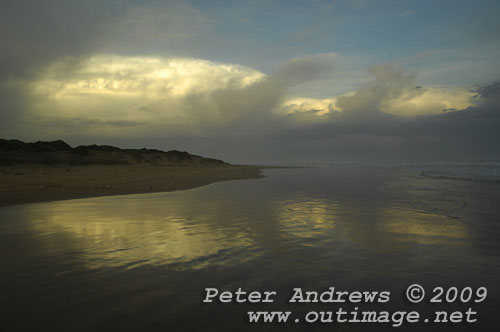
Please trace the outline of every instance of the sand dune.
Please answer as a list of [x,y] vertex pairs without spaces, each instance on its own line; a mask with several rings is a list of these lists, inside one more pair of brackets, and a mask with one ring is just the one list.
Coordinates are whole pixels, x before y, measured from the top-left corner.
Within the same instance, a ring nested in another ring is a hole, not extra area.
[[259,167],[232,165],[216,159],[206,158],[175,150],[166,152],[158,150],[138,149],[122,149],[110,146],[81,146],[74,148],[62,141],[27,143],[15,140],[0,140],[0,206],[24,203],[78,198],[100,196],[172,191],[192,188],[220,181],[255,178],[261,176]]

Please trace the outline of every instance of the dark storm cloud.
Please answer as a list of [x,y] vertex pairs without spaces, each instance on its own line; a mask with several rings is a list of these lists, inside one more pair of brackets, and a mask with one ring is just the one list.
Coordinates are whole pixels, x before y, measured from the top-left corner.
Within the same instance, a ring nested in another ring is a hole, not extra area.
[[67,57],[84,57],[97,52],[130,52],[137,53],[158,51],[168,40],[185,38],[207,27],[207,18],[193,7],[178,1],[144,1],[140,2],[128,1],[70,0],[66,1],[56,0],[39,0],[35,1],[3,0],[0,6],[0,38],[2,49],[0,56],[0,79],[8,75],[19,75],[34,72],[42,65],[52,60]]
[[487,107],[498,108],[500,107],[500,81],[499,81],[489,85],[482,86],[477,89],[478,96],[482,99],[479,100],[483,107]]
[[287,96],[287,91],[294,86],[302,83],[317,79],[325,75],[331,75],[335,67],[335,54],[320,54],[318,55],[306,56],[290,60],[281,65],[275,72],[260,81],[242,89],[235,89],[231,88],[217,89],[208,95],[196,94],[189,95],[183,102],[183,106],[189,114],[193,114],[193,122],[200,123],[200,130],[205,131],[213,126],[218,132],[232,133],[236,132],[257,135],[264,132],[273,132],[281,129],[284,120],[274,114],[273,110],[280,106]]
[[[231,155],[232,161],[245,163],[268,162],[303,162],[307,163],[322,162],[423,161],[445,161],[500,160],[500,148],[497,143],[500,139],[500,106],[498,102],[500,95],[499,82],[477,88],[476,106],[464,109],[417,117],[400,117],[382,112],[376,102],[381,101],[388,96],[396,97],[405,76],[410,82],[412,74],[406,74],[402,76],[395,74],[396,80],[391,79],[369,85],[345,99],[345,105],[354,105],[352,111],[334,112],[329,119],[319,124],[294,126],[281,122],[274,122],[264,131],[242,131],[238,125],[231,131],[221,131],[202,141],[194,137],[172,138],[169,142],[191,149],[195,148],[221,158]],[[367,96],[365,101],[359,101],[363,96]],[[350,102],[347,98],[357,99]]]
[[[170,135],[166,132],[161,133],[162,126],[150,127],[151,135],[129,138],[121,136],[110,137],[107,143],[136,147],[144,146],[163,148],[176,148],[220,158],[233,162],[248,163],[320,162],[371,161],[417,161],[500,160],[500,149],[496,143],[500,140],[500,111],[497,101],[499,96],[498,83],[477,88],[476,106],[461,110],[444,112],[440,114],[414,117],[400,117],[382,112],[374,105],[365,104],[366,108],[356,110],[353,115],[346,112],[338,112],[326,121],[319,124],[294,126],[280,118],[263,111],[260,116],[250,110],[229,126],[217,127],[205,127],[202,135],[181,134]],[[241,100],[250,107],[266,109],[273,106],[282,92],[277,89],[267,81],[239,93],[219,91],[213,96],[214,100],[220,99],[219,107],[237,108]],[[78,144],[99,143],[103,138],[88,136],[79,138]],[[232,94],[230,99],[223,94]],[[266,98],[263,91],[269,94]]]
[[4,136],[7,131],[10,135],[24,131],[21,124],[24,118],[29,117],[26,110],[31,101],[31,97],[26,86],[26,79],[33,76],[43,64],[58,58],[68,56],[84,56],[99,47],[102,42],[99,36],[101,32],[109,22],[109,12],[105,6],[99,6],[97,2],[39,0],[41,1],[27,1],[5,0],[0,5],[0,46],[2,50],[0,54],[0,128]]
[[[34,134],[61,133],[64,127],[74,134],[96,133],[100,131],[108,137],[111,129],[114,136],[136,135],[140,131],[155,135],[173,136],[183,134],[199,135],[242,132],[255,135],[279,130],[283,123],[283,117],[273,112],[287,97],[287,91],[292,87],[332,72],[336,57],[331,54],[320,54],[293,59],[281,65],[275,73],[268,75],[240,66],[193,59],[169,59],[154,57],[94,57],[78,66],[71,62],[61,61],[43,71],[40,79],[30,83],[36,99],[25,107],[32,121],[26,123],[26,128],[31,127]],[[122,122],[133,119],[134,133],[123,129]]]
[[0,98],[0,128],[2,136],[35,137],[41,133],[35,128],[27,127],[24,123],[34,117],[29,108],[38,101],[33,99],[28,86],[30,81],[42,75],[41,70],[56,61],[60,62],[57,75],[63,77],[73,70],[83,60],[94,54],[105,53],[122,53],[143,54],[154,53],[168,45],[190,37],[198,31],[206,30],[207,20],[202,13],[190,6],[178,1],[140,1],[116,0],[111,1],[89,0],[5,0],[0,3]]
[[[247,163],[292,163],[339,162],[410,161],[455,161],[500,160],[500,148],[497,143],[500,139],[500,107],[491,105],[500,95],[496,83],[478,88],[477,106],[441,114],[404,118],[381,112],[376,106],[357,111],[357,115],[337,113],[333,118],[326,122],[314,125],[291,127],[275,121],[266,131],[255,130],[254,132],[241,130],[239,126],[212,134],[204,138],[189,136],[172,137],[168,139],[169,146],[175,146],[200,153],[208,154],[234,162]],[[158,145],[158,140],[145,138],[136,140],[152,145]]]
[[[403,118],[381,112],[374,103],[372,107],[367,104],[362,108],[358,108],[355,113],[337,113],[331,121],[313,126],[290,129],[269,138],[277,146],[286,141],[279,150],[284,154],[284,158],[293,161],[307,160],[322,161],[405,161],[466,160],[500,160],[500,146],[496,143],[500,141],[500,84],[497,82],[477,89],[477,105],[466,109],[410,118]],[[380,97],[371,95],[375,99]]]
[[48,0],[34,1],[25,1],[7,0],[2,2],[0,14],[0,39],[2,43],[2,51],[0,57],[0,76],[24,74],[37,69],[41,64],[58,57],[66,56],[85,55],[99,47],[103,41],[100,36],[110,23],[113,15],[106,6],[99,5],[98,1],[52,1]]

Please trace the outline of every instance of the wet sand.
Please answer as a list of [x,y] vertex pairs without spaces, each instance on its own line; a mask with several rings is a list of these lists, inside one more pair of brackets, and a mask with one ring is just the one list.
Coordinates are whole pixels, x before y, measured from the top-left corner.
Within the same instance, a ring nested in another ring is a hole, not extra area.
[[0,166],[0,206],[37,202],[116,195],[134,194],[152,192],[163,192],[189,189],[221,181],[259,178],[261,172],[259,167],[226,165],[220,166],[165,166],[143,165],[95,165],[71,167],[67,166],[48,167],[41,165],[10,167]]
[[[359,311],[416,311],[425,319],[433,317],[435,311],[465,312],[470,308],[477,313],[475,323],[404,323],[399,331],[492,331],[498,324],[500,256],[498,200],[500,191],[497,184],[422,177],[417,173],[379,168],[334,167],[324,168],[263,170],[264,178],[257,181],[228,181],[211,186],[166,194],[117,196],[21,205],[0,208],[0,284],[2,320],[0,324],[5,331],[249,331],[279,330],[294,331],[396,331],[389,323],[346,324],[330,323],[307,324],[302,318],[309,311],[353,310],[359,304]],[[344,291],[391,291],[389,303],[289,303],[295,287],[310,291],[323,292],[331,287]],[[238,289],[277,292],[274,303],[203,303],[206,287],[234,292]],[[428,303],[435,287],[464,289],[486,287],[489,294],[484,302]],[[274,324],[249,324],[247,311],[289,311],[302,320],[298,323]],[[414,304],[406,300],[405,291],[413,283],[421,284],[429,295],[422,303]]]

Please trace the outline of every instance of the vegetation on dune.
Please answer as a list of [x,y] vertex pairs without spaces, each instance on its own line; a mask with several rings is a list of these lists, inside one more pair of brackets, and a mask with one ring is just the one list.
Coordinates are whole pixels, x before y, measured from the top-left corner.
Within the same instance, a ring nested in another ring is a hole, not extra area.
[[211,166],[228,164],[223,161],[210,158],[206,158],[181,151],[173,150],[167,152],[155,149],[122,149],[117,147],[105,145],[94,145],[78,146],[74,148],[62,140],[50,141],[46,142],[40,141],[32,143],[26,143],[19,140],[11,139],[12,140],[0,139],[0,164],[35,164],[56,165],[60,164],[73,165],[81,165],[100,164],[107,165],[148,164],[169,166],[182,165],[203,165]]

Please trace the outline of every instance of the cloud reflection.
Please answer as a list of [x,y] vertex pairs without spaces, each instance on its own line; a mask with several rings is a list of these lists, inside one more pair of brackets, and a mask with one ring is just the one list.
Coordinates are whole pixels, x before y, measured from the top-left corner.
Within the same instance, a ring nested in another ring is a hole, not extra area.
[[[30,228],[43,240],[44,249],[53,252],[76,252],[78,258],[90,269],[111,267],[134,268],[143,265],[167,265],[179,269],[196,269],[211,265],[222,265],[229,264],[235,259],[239,262],[254,258],[254,242],[243,233],[233,232],[230,237],[210,225],[207,221],[214,220],[215,216],[207,215],[205,210],[203,215],[183,213],[182,203],[157,200],[152,204],[148,204],[150,212],[144,211],[144,196],[137,196],[142,198],[131,198],[122,202],[119,197],[102,199],[73,200],[64,202],[28,205],[31,214],[35,216]],[[242,249],[246,255],[234,254]]]
[[385,221],[385,230],[393,234],[397,234],[400,241],[404,241],[413,242],[421,244],[439,244],[451,242],[457,240],[463,239],[467,237],[467,233],[464,225],[449,217],[442,215],[402,209],[383,209],[381,216]]
[[414,243],[427,245],[436,244],[446,245],[467,238],[467,231],[464,225],[444,215],[431,213],[410,209],[373,205],[369,204],[364,206],[362,202],[355,204],[351,202],[334,202],[319,198],[305,199],[299,199],[279,200],[275,206],[275,211],[278,221],[286,233],[304,240],[303,245],[310,245],[309,241],[315,238],[325,237],[328,241],[344,241],[348,239],[366,248],[382,252],[391,251],[397,248],[402,248]]
[[300,200],[289,200],[279,201],[275,207],[275,211],[278,221],[286,232],[295,236],[307,238],[311,238],[322,234],[326,231],[334,228],[336,223],[335,212],[338,207],[338,204],[333,204],[323,199],[317,198]]

